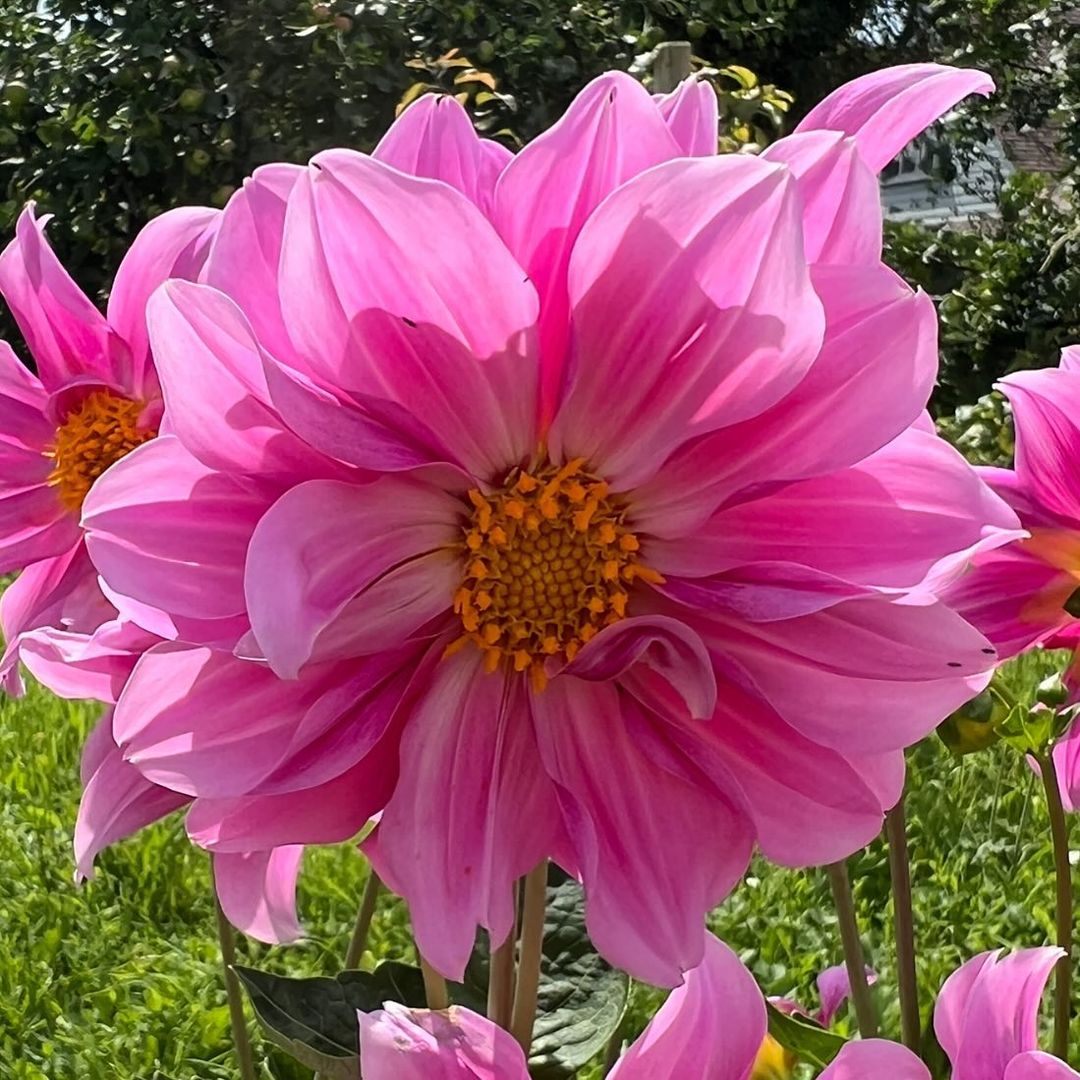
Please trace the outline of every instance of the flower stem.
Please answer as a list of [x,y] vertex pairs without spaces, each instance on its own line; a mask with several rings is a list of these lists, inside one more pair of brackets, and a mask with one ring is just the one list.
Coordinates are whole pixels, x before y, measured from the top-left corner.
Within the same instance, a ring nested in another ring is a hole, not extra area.
[[918,994],[908,845],[905,815],[904,792],[899,801],[886,815],[885,825],[888,842],[890,872],[894,909],[895,936],[903,1042],[914,1054],[919,1054],[921,1042],[920,1017]]
[[434,1010],[444,1010],[449,1008],[450,1002],[448,990],[446,982],[442,975],[435,971],[421,955],[420,962],[423,978],[427,1008]]
[[516,882],[513,891],[514,925],[505,942],[497,948],[492,950],[489,967],[489,978],[487,1008],[488,1018],[497,1025],[509,1030],[511,1023],[516,979],[515,960],[518,930],[517,919],[519,888]]
[[520,949],[510,1031],[522,1048],[527,1059],[531,1046],[537,1006],[546,910],[547,860],[543,859],[525,878]]
[[242,1080],[256,1080],[252,1050],[245,1017],[241,984],[233,969],[236,961],[235,948],[235,932],[225,915],[217,896],[213,867],[213,857],[210,861],[211,890],[213,894],[218,938],[220,946],[232,1032]]
[[841,861],[826,866],[837,914],[845,961],[859,1032],[863,1039],[877,1037],[877,1020],[865,973],[865,963],[855,915],[853,899],[846,863]]
[[1043,786],[1046,793],[1055,863],[1057,943],[1067,954],[1058,962],[1054,998],[1054,1020],[1053,1053],[1060,1058],[1067,1061],[1070,1015],[1073,917],[1072,908],[1072,885],[1068,846],[1068,826],[1061,799],[1057,774],[1051,751],[1038,759]]
[[370,868],[362,899],[344,962],[346,969],[353,969],[357,967],[365,949],[381,886],[381,882],[374,868]]

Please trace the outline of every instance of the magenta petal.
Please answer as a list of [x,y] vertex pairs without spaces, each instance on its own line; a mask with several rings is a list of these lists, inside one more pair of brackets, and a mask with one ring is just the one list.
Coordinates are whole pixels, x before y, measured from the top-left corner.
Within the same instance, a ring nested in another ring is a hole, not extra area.
[[710,1080],[746,1080],[766,1033],[766,1008],[760,989],[734,952],[711,934],[706,934],[703,961],[687,972],[683,983],[671,993],[644,1031],[627,1050],[609,1075],[611,1080],[688,1080],[692,1077]]
[[486,1018],[458,1006],[440,1012],[408,1008],[395,1002],[386,1002],[382,1011],[358,1014],[360,1030],[360,1064],[364,1080],[528,1080],[526,1061],[520,1046],[509,1033]]
[[296,914],[295,888],[303,852],[303,846],[286,846],[267,851],[215,855],[213,860],[215,887],[221,907],[229,921],[236,927],[256,939],[271,944],[291,943],[305,936]]
[[1059,365],[1060,369],[1075,372],[1080,372],[1080,345],[1073,345],[1062,348]]
[[1038,1051],[1031,1051],[1014,1058],[1005,1069],[1004,1080],[1068,1080],[1080,1077],[1078,1073],[1057,1057]]
[[683,153],[642,84],[623,72],[609,72],[595,79],[578,94],[562,118],[522,150],[506,168],[496,187],[492,216],[502,238],[535,285],[541,300],[541,413],[544,424],[552,417],[565,366],[569,309],[566,276],[572,250],[583,225],[596,207],[617,187],[649,168]]
[[1065,810],[1073,813],[1080,808],[1080,725],[1073,723],[1064,736],[1058,739],[1053,748],[1053,757],[1063,803]]
[[718,147],[719,112],[717,94],[712,85],[705,79],[687,78],[671,93],[654,97],[656,104],[669,130],[684,156],[700,157],[716,155]]
[[[422,555],[460,543],[462,503],[438,488],[408,477],[390,475],[365,485],[315,480],[297,486],[281,497],[260,521],[250,542],[245,575],[247,602],[254,634],[267,659],[278,673],[291,679],[311,656],[319,633],[328,629],[349,603],[391,570]],[[440,610],[450,611],[453,581],[439,602],[439,588],[449,580],[436,563],[424,563],[430,572],[431,608],[411,607],[415,621],[407,617],[399,629],[408,633]],[[400,588],[382,593],[383,604],[398,605],[403,601]],[[346,644],[338,639],[338,650]]]
[[[8,343],[0,341],[0,455],[8,448],[36,452],[40,456],[54,438],[55,429],[47,414],[48,395],[39,381],[20,360]],[[6,468],[0,474],[11,482],[11,472]]]
[[840,87],[812,109],[796,128],[797,133],[823,129],[841,131],[854,137],[867,164],[877,173],[896,156],[905,145],[970,93],[989,95],[994,89],[994,81],[984,72],[928,63],[893,66],[864,75]]
[[65,554],[81,540],[77,519],[61,505],[54,488],[42,482],[31,486],[7,489],[0,483],[0,574],[17,570],[36,562]]
[[566,675],[555,678],[531,703],[543,763],[553,781],[585,887],[587,927],[591,938],[606,959],[647,983],[677,985],[683,972],[702,962],[702,915],[726,896],[747,867],[752,841],[751,825],[740,808],[704,778],[692,758],[668,739],[665,725],[610,683],[590,683]]
[[425,94],[407,107],[385,134],[373,152],[372,157],[410,175],[439,180],[457,189],[486,214],[490,211],[496,182],[503,168],[513,157],[511,152],[497,143],[480,139],[465,108],[451,95]]
[[[824,316],[802,255],[802,227],[793,183],[787,169],[746,157],[728,156],[670,161],[630,181],[609,197],[584,226],[570,264],[568,286],[573,315],[573,369],[549,438],[554,455],[587,458],[616,487],[634,486],[651,477],[674,448],[693,437],[758,415],[794,388],[810,367],[823,342]],[[738,261],[723,257],[735,249],[741,253]]]
[[111,735],[111,712],[107,712],[88,740],[84,760],[83,783],[84,789],[75,827],[74,844],[78,877],[85,878],[93,877],[93,865],[97,855],[113,843],[129,836],[186,804],[189,797],[155,785],[144,778],[135,767],[125,762]]
[[65,271],[43,235],[50,216],[35,220],[34,205],[29,203],[17,220],[15,238],[0,255],[0,290],[12,311],[35,360],[42,383],[48,391],[57,390],[73,377],[93,374],[109,384],[115,381],[112,358],[115,342],[107,321]]
[[[820,1006],[817,1018],[823,1026],[830,1027],[839,1009],[851,997],[851,985],[847,972],[846,964],[839,964],[824,970],[816,977],[816,984],[819,994]],[[867,965],[865,971],[865,980],[868,987],[877,983],[877,974]]]
[[201,271],[220,219],[220,211],[201,207],[182,207],[162,213],[139,232],[118,268],[109,298],[107,312],[110,325],[127,345],[127,361],[132,366],[119,381],[137,397],[145,397],[157,390],[152,364],[146,318],[147,303],[154,290],[169,278],[196,279]]
[[819,1080],[886,1080],[931,1080],[931,1075],[921,1060],[903,1045],[881,1039],[869,1039],[846,1044],[834,1060],[820,1075]]
[[540,765],[522,681],[483,673],[480,652],[470,647],[436,665],[427,687],[409,717],[401,745],[401,777],[373,838],[366,848],[381,877],[408,902],[419,951],[443,976],[460,981],[472,949],[477,925],[486,927],[495,946],[503,942],[513,926],[512,883],[551,853],[560,828],[553,786]]

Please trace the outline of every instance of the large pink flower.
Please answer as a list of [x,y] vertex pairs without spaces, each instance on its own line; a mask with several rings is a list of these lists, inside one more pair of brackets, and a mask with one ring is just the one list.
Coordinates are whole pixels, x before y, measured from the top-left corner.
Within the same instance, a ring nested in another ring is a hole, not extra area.
[[[925,424],[922,413],[937,369],[933,305],[880,264],[880,209],[870,166],[896,132],[876,120],[897,92],[925,123],[986,77],[921,67],[882,74],[841,93],[843,132],[799,132],[762,159],[684,156],[663,112],[631,78],[606,75],[585,89],[562,120],[508,163],[490,190],[490,159],[462,148],[442,176],[439,156],[411,151],[400,127],[374,159],[344,150],[321,153],[308,168],[262,169],[228,205],[201,285],[170,282],[150,302],[150,329],[175,436],[136,449],[96,486],[83,508],[90,552],[122,614],[147,630],[180,640],[147,651],[118,702],[112,730],[122,755],[148,779],[226,811],[225,835],[272,846],[348,837],[383,797],[373,784],[344,813],[323,787],[362,767],[396,784],[368,850],[384,878],[409,900],[420,950],[444,974],[459,978],[480,924],[499,942],[512,927],[512,881],[549,855],[584,879],[590,932],[606,956],[645,980],[671,985],[701,960],[701,918],[743,874],[753,845],[787,866],[835,860],[871,840],[903,785],[903,750],[986,682],[995,652],[932,591],[974,553],[1015,536],[1016,517]],[[429,105],[417,139],[432,140],[456,113]],[[194,830],[208,846],[221,843],[221,828]]]
[[934,1010],[934,1030],[952,1065],[952,1080],[1066,1080],[1080,1076],[1064,1062],[1038,1050],[1037,1029],[1039,1003],[1049,975],[1064,952],[1059,948],[1046,947],[1021,950],[1002,958],[999,950],[981,954],[963,964],[945,981]]
[[[0,288],[21,329],[38,370],[33,376],[5,343],[0,343],[0,573],[24,569],[24,573],[4,594],[0,617],[7,649],[0,661],[0,683],[13,693],[19,690],[17,666],[20,644],[30,632],[44,628],[42,648],[51,653],[84,649],[88,634],[117,614],[97,588],[95,572],[86,555],[79,520],[82,503],[97,478],[121,457],[156,434],[162,419],[161,395],[150,352],[145,316],[146,301],[162,280],[198,275],[217,224],[217,211],[189,207],[161,215],[138,235],[118,271],[104,317],[64,270],[43,235],[48,218],[36,219],[31,204],[18,219],[15,239],[0,255]],[[112,639],[94,653],[99,674],[111,667],[113,677],[122,683],[126,661],[108,661],[103,652],[115,657],[120,626],[107,630]]]
[[[724,943],[707,934],[702,963],[692,970],[610,1072],[611,1080],[750,1080],[758,1052],[766,1033],[766,1011],[761,993],[749,972]],[[359,1015],[361,1069],[366,1080],[528,1080],[526,1062],[520,1047],[507,1032],[468,1010],[456,1007],[444,1012],[413,1010],[389,1002],[382,1011]],[[904,1047],[882,1040],[849,1043],[821,1074],[821,1080],[866,1080],[871,1077],[893,1080],[930,1080],[925,1066]]]

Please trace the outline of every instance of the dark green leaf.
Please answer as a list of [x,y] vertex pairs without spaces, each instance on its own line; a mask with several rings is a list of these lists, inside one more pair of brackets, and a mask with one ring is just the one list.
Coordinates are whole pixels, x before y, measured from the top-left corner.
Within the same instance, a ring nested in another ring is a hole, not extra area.
[[775,1007],[771,1002],[767,1002],[768,1032],[780,1045],[791,1052],[802,1062],[823,1068],[833,1061],[847,1041],[841,1036],[822,1027],[808,1018],[795,1014],[786,1014]]

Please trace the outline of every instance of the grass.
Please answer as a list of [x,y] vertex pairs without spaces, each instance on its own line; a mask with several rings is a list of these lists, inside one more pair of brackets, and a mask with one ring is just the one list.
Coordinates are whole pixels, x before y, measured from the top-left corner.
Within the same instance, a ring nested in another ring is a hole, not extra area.
[[[80,889],[73,886],[70,841],[78,800],[78,751],[96,711],[33,689],[24,701],[0,700],[0,1066],[4,1080],[153,1080],[156,1073],[171,1080],[232,1080],[237,1074],[231,1061],[228,1017],[218,964],[205,856],[188,844],[175,817],[104,853],[96,879]],[[923,1012],[946,975],[967,957],[988,947],[1040,945],[1053,940],[1052,862],[1045,811],[1028,766],[1004,746],[957,762],[932,738],[912,751],[908,801]],[[712,920],[713,928],[742,954],[766,991],[817,1004],[812,982],[818,970],[841,959],[828,887],[821,871],[794,872],[758,865]],[[299,904],[310,938],[301,945],[276,950],[241,941],[240,961],[293,974],[332,973],[344,954],[366,873],[365,861],[349,846],[308,850]],[[886,849],[879,841],[852,860],[851,871],[868,960],[882,976],[877,993],[885,1034],[898,1033]],[[368,963],[385,956],[413,959],[404,908],[393,900],[382,903],[373,926]],[[306,1080],[311,1074],[266,1044],[256,1042],[262,1078]],[[662,995],[636,986],[627,1029],[639,1030]],[[1037,656],[1021,662],[1015,677],[1028,684],[1036,682],[1047,664]]]

